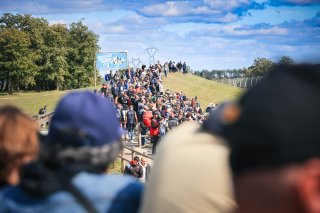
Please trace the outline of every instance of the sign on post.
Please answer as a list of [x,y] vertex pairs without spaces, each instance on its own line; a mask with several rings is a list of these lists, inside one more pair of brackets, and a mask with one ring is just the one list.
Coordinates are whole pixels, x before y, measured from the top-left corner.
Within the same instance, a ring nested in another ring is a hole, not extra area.
[[124,69],[128,67],[127,54],[127,52],[105,52],[103,53],[97,53],[96,56],[96,67],[99,71],[103,70],[107,70]]

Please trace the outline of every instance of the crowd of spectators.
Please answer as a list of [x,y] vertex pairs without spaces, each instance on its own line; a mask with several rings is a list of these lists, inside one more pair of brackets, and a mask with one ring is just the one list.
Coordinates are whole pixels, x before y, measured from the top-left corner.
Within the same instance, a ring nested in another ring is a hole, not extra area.
[[163,73],[166,77],[168,72],[178,72],[181,70],[186,73],[186,64],[179,62],[176,66],[174,62],[167,62],[162,66],[159,61],[148,68],[144,65],[140,68],[136,69],[130,68],[122,72],[118,71],[112,72],[111,70],[105,77],[105,82],[100,90],[94,91],[114,103],[117,111],[117,115],[121,124],[128,132],[128,139],[132,142],[134,138],[134,129],[139,123],[141,134],[141,145],[145,146],[148,142],[145,135],[150,134],[152,146],[153,155],[161,138],[175,126],[184,122],[196,121],[203,123],[205,117],[197,97],[188,98],[183,92],[176,92],[168,90],[164,91],[162,81]]
[[[0,109],[0,180],[1,184],[0,197],[0,212],[120,212],[165,213],[169,212],[266,213],[310,213],[319,212],[320,161],[319,121],[320,117],[320,65],[294,65],[292,66],[279,66],[255,87],[251,88],[236,102],[227,102],[219,105],[202,124],[198,122],[186,122],[168,133],[165,138],[161,150],[155,157],[151,173],[146,161],[137,157],[127,166],[126,171],[129,175],[111,175],[104,172],[115,161],[123,146],[121,139],[122,131],[120,124],[121,120],[117,115],[114,104],[89,91],[72,92],[61,99],[53,115],[47,136],[38,137],[38,128],[34,121],[16,108],[7,106]],[[152,114],[151,124],[165,119],[157,105],[157,101],[149,103],[156,106]],[[149,180],[145,186],[139,180]],[[126,104],[133,109],[135,104]],[[127,117],[122,124],[129,122]],[[99,93],[105,96],[109,92]]]

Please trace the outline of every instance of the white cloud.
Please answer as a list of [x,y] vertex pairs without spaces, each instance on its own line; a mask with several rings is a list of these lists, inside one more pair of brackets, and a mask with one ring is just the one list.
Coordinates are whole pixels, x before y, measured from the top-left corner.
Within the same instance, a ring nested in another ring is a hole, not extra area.
[[231,35],[240,36],[244,36],[263,35],[286,35],[288,34],[288,30],[283,28],[276,27],[257,29],[248,29],[250,30],[242,29],[237,29],[237,27],[233,26],[229,27],[225,27],[224,30],[225,33]]
[[241,37],[256,36],[267,36],[271,35],[275,36],[280,35],[286,35],[289,33],[288,29],[282,28],[281,28],[277,26],[262,28],[247,28],[243,26],[239,25],[229,25],[225,26],[217,26],[209,27],[205,29],[196,30],[190,33],[200,36],[226,37],[228,36],[235,37],[239,37],[239,40]]
[[67,25],[68,23],[68,21],[64,20],[51,20],[50,22],[49,20],[49,25],[59,24],[63,24]]
[[211,8],[216,9],[222,10],[225,11],[230,11],[236,8],[238,8],[243,5],[248,5],[253,1],[247,0],[212,0],[204,0],[204,3],[210,6]]
[[200,6],[202,7],[192,7],[189,2],[166,2],[162,4],[149,5],[144,7],[140,10],[138,11],[145,15],[150,16],[178,16],[188,15],[195,14],[206,13],[211,13],[210,9],[206,7]]

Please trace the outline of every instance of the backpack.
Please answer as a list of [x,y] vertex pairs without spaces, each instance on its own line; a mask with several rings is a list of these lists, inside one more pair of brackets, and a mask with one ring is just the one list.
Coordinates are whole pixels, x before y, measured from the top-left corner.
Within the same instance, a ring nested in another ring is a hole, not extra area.
[[166,124],[162,124],[160,127],[160,136],[164,136],[166,132]]
[[135,113],[133,110],[129,110],[127,113],[127,123],[130,124],[134,124],[135,122],[135,115],[134,117]]
[[143,113],[143,121],[146,127],[151,127],[151,118],[148,117],[147,113]]

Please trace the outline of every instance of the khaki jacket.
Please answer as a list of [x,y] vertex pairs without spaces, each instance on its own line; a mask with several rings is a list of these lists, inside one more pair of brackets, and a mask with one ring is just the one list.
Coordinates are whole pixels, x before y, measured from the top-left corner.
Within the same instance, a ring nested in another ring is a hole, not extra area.
[[199,132],[199,124],[193,122],[191,123],[183,124],[175,128],[168,134],[164,138],[158,153],[155,159],[152,171],[143,196],[142,213],[202,213],[206,212],[215,213],[232,213],[236,206],[233,197],[232,185],[228,163],[228,149],[222,139],[210,134]]

